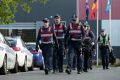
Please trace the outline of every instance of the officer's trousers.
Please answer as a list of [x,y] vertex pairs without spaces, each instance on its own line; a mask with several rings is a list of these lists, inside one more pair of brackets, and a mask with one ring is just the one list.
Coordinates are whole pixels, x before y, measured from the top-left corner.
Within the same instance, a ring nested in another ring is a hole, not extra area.
[[101,49],[101,55],[103,68],[104,69],[108,68],[109,64],[109,58],[108,47],[104,46],[102,46]]
[[[74,54],[72,67],[73,69],[74,71],[77,66],[77,55]],[[82,72],[84,65],[83,67],[84,61],[84,59],[82,58],[84,58],[82,54],[80,56],[80,67]]]
[[51,44],[42,44],[41,46],[42,52],[44,59],[45,69],[51,70],[52,68],[52,64],[53,50],[53,45]]
[[58,69],[58,61],[57,63],[58,59],[57,53],[57,49],[54,45],[53,54],[53,69],[54,71]]
[[90,55],[90,51],[86,49],[84,52],[84,70],[87,71],[89,62]]
[[73,58],[73,63],[72,68],[75,69],[76,68],[77,60],[77,56],[75,54]]
[[88,68],[91,69],[92,69],[92,57],[93,51],[90,51],[90,53],[88,63]]
[[71,41],[68,47],[67,59],[68,65],[67,63],[67,68],[71,70],[73,63],[73,58],[76,53],[77,63],[77,71],[81,71],[81,66],[82,68],[81,64],[82,66],[81,60],[81,56],[80,58],[81,52],[80,47],[81,49],[81,44],[77,42],[73,41]]
[[58,49],[54,48],[53,59],[53,68],[54,70],[58,68],[58,69],[63,71],[63,64],[64,50],[64,42],[63,41],[59,41],[58,39],[59,48]]

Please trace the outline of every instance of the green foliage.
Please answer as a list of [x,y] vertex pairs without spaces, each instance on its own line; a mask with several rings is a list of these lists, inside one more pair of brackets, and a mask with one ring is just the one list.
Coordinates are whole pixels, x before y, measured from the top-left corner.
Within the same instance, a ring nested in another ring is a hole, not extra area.
[[14,19],[16,12],[17,12],[17,8],[20,7],[24,10],[22,11],[24,11],[28,13],[30,12],[32,8],[31,8],[29,4],[32,3],[36,3],[34,2],[38,1],[42,4],[44,4],[49,0],[0,0],[0,24],[7,24],[15,22]]
[[40,2],[40,3],[44,4],[49,0],[39,0]]

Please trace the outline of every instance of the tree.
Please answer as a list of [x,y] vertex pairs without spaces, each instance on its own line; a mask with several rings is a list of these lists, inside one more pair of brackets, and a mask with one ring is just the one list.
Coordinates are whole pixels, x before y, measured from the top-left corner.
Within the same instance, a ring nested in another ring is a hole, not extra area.
[[42,4],[44,4],[49,0],[0,0],[0,24],[7,24],[15,22],[14,19],[15,15],[17,11],[18,6],[19,7],[22,7],[23,11],[24,11],[28,13],[31,11],[31,8],[29,4],[32,3],[36,3],[34,2],[38,1]]

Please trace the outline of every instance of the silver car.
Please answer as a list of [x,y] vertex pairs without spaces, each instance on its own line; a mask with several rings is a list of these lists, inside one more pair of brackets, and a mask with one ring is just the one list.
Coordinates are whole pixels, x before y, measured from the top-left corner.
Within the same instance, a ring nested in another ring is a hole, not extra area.
[[11,47],[9,47],[9,43],[5,40],[4,36],[0,33],[0,74],[5,75],[6,75],[8,70],[9,70],[14,73],[17,73],[18,71],[17,57],[17,55]]
[[20,38],[22,37],[17,36],[19,37],[5,37],[6,39],[9,43],[13,49],[17,54],[17,58],[19,69],[23,72],[27,72],[25,71],[31,70],[32,72],[33,68],[33,55],[26,47],[22,39]]

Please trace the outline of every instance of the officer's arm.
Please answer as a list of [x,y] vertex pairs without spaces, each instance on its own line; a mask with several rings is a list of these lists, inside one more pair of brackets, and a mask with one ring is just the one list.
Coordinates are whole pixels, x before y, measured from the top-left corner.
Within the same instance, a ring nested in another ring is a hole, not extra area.
[[90,34],[91,34],[92,41],[95,41],[95,35],[91,30]]
[[63,25],[63,29],[65,34],[66,34],[66,29],[65,25]]
[[111,50],[113,50],[110,39],[110,37],[108,35],[109,46]]
[[40,47],[39,39],[40,40],[41,39],[40,30],[39,30],[36,42],[36,51],[38,51],[38,45]]
[[108,35],[108,39],[109,45],[111,45],[110,38]]
[[100,39],[100,35],[98,38],[98,43],[100,44],[101,43]]
[[110,37],[108,35],[108,41],[110,41]]
[[82,39],[86,38],[85,37],[85,31],[83,27],[84,26],[81,26],[82,34]]
[[70,39],[70,32],[69,34],[70,28],[70,26],[67,27],[69,28],[67,28],[64,40],[65,42],[65,47],[66,49],[68,42],[69,37]]
[[53,39],[54,41],[56,46],[58,47],[58,43],[55,32],[54,31],[52,27]]

